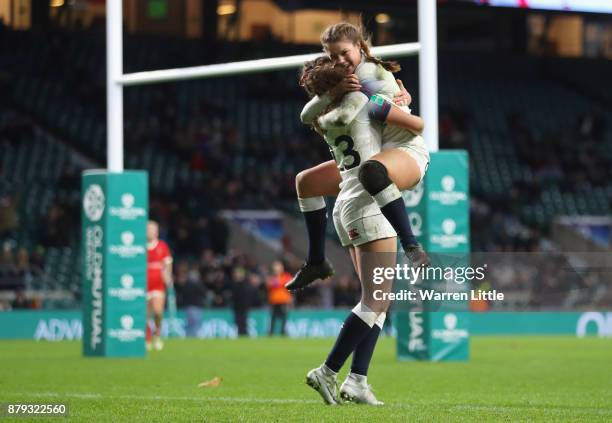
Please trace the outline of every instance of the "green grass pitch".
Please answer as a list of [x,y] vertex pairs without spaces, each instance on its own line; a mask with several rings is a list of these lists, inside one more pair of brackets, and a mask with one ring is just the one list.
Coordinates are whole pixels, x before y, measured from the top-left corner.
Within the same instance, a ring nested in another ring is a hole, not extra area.
[[[70,420],[87,422],[110,421],[145,421],[150,422],[183,421],[309,421],[381,421],[466,421],[612,421],[612,339],[558,337],[474,337],[471,346],[471,361],[463,363],[420,363],[395,361],[395,341],[387,337],[380,342],[368,377],[377,395],[386,405],[379,408],[353,405],[335,407],[325,406],[317,394],[304,384],[306,371],[322,362],[332,343],[332,339],[310,339],[170,340],[163,351],[150,353],[146,359],[115,359],[81,358],[79,342],[48,343],[29,341],[0,341],[0,403],[68,403]],[[198,383],[220,375],[224,380],[218,388],[197,388]]]

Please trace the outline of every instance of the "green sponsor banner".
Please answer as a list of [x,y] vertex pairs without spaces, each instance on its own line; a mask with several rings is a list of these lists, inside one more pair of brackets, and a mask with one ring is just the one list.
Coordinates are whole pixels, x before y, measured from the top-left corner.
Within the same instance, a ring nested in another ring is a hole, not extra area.
[[82,179],[82,191],[83,207],[82,211],[83,279],[83,354],[87,356],[145,356],[145,322],[146,266],[146,230],[148,199],[147,173],[143,171],[128,171],[120,173],[112,173],[97,170],[84,172]]
[[[489,336],[540,335],[587,336],[612,337],[612,311],[594,311],[592,312],[533,312],[471,313],[456,316],[457,320],[469,317],[471,335]],[[81,339],[84,332],[84,322],[82,313],[78,310],[68,311],[18,311],[0,312],[0,339],[26,339],[56,341]],[[349,310],[300,310],[288,312],[287,331],[290,337],[336,337]],[[201,310],[201,318],[196,323],[195,337],[203,338],[235,338],[237,334],[232,311],[227,309]],[[267,309],[258,309],[249,313],[248,322],[249,336],[267,336],[270,314]],[[185,336],[187,327],[187,312],[179,311],[176,318],[177,335],[181,337]],[[412,342],[412,349],[415,354],[423,350],[418,335],[411,339],[401,339],[404,343]],[[464,335],[460,329],[456,332],[429,332],[436,337],[460,337]],[[399,319],[395,315],[392,333],[401,331],[401,326],[414,320]],[[453,319],[445,316],[450,313],[434,312],[435,319]],[[164,335],[168,334],[168,321],[166,317],[162,331]],[[452,321],[443,322],[442,326],[458,328]],[[445,343],[446,348],[455,344]],[[423,319],[425,326],[427,321]]]
[[[424,180],[413,190],[404,192],[403,196],[415,236],[432,258],[432,267],[445,268],[456,268],[469,266],[470,241],[469,236],[469,165],[467,152],[460,150],[430,152],[430,164]],[[420,299],[408,302],[396,302],[393,307],[396,311],[397,333],[397,355],[400,360],[430,360],[434,361],[455,360],[467,360],[469,355],[468,302],[451,301],[439,302]],[[439,277],[422,280],[412,287],[412,291],[432,290],[438,292],[449,292],[464,293],[469,292],[469,284]],[[396,289],[409,289],[404,282],[396,283]]]

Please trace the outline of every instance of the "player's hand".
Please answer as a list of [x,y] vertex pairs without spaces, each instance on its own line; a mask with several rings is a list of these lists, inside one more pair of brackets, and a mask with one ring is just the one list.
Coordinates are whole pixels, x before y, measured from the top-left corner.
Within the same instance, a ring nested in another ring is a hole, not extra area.
[[358,91],[362,88],[358,78],[355,74],[352,74],[347,76],[339,83],[333,88],[329,91],[329,95],[330,95],[333,101],[337,101],[341,99],[345,94],[349,92]]
[[396,79],[397,84],[398,83],[400,90],[400,92],[394,95],[393,101],[396,105],[401,106],[408,106],[410,105],[412,100],[411,96],[408,92],[403,85],[402,81],[400,79]]

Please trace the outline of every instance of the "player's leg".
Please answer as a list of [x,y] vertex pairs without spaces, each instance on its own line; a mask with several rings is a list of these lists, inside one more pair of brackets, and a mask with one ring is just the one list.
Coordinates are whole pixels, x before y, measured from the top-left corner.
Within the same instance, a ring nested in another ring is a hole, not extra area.
[[382,151],[371,158],[362,165],[359,171],[359,180],[367,191],[374,198],[382,213],[396,231],[404,250],[414,266],[429,265],[429,259],[418,243],[413,233],[400,190],[413,188],[421,180],[424,170],[415,159],[407,151],[397,148]]
[[[378,316],[386,310],[387,305],[372,300],[372,281],[367,281],[371,266],[375,258],[380,258],[379,267],[388,265],[381,260],[386,256],[394,255],[396,245],[396,237],[372,241],[357,247],[357,260],[361,262],[362,276],[362,300],[353,309],[345,321],[337,340],[325,363],[330,369],[337,373],[340,369],[348,357],[365,337],[375,324]],[[373,257],[368,257],[367,261],[364,261],[364,253],[359,251],[362,248],[371,253]]]
[[287,335],[286,329],[287,311],[287,306],[286,304],[282,304],[281,306],[280,304],[280,315],[281,329],[281,333],[282,337]]
[[[387,242],[366,243],[357,247],[356,254],[362,274],[362,294],[360,303],[364,309],[373,311],[377,317],[372,327],[354,349],[350,372],[340,388],[340,395],[343,400],[372,405],[379,405],[383,404],[376,399],[367,381],[367,374],[374,350],[386,318],[386,311],[389,305],[389,300],[375,299],[380,297],[373,294],[377,289],[381,293],[387,293],[391,291],[393,280],[389,279],[380,284],[373,284],[374,268],[394,268],[396,261],[396,248],[397,242],[395,237],[382,240]],[[370,216],[369,220],[385,219],[381,216]],[[388,231],[394,231],[387,221]]]
[[[394,229],[381,213],[375,202],[369,197],[360,197],[336,203],[333,214],[336,230],[343,246],[358,245],[349,250],[362,284],[362,301],[356,305],[346,319],[332,349],[323,365],[311,371],[307,377],[307,381],[315,381],[314,385],[326,387],[327,392],[317,389],[325,399],[329,392],[335,392],[337,374],[350,354],[367,338],[381,313],[386,311],[387,303],[376,303],[371,300],[372,284],[371,269],[376,266],[392,266],[395,262],[395,255],[397,239]],[[378,403],[364,400],[371,397],[371,392],[359,384],[354,387],[349,396],[361,399],[369,403]],[[387,285],[380,289],[390,289]]]
[[300,210],[303,214],[307,229],[309,243],[308,248],[308,256],[304,265],[286,285],[287,289],[292,290],[300,289],[304,287],[318,279],[325,279],[333,274],[333,269],[329,262],[325,260],[325,235],[327,223],[327,214],[324,196],[337,196],[341,178],[335,162],[331,160],[300,172],[296,177],[296,189]]
[[357,254],[354,246],[349,246],[348,248],[352,263],[353,263],[358,279],[361,280],[361,270],[359,266],[360,263],[358,262],[356,254]]
[[[355,306],[344,322],[337,339],[324,364],[320,368],[322,373],[329,377],[336,378],[338,373],[350,355],[359,349],[360,363],[362,367],[367,369],[380,329],[376,324],[380,316],[386,309],[386,305],[374,303],[368,296],[372,293],[372,288],[364,289],[372,284],[367,275],[371,273],[370,268],[374,262],[379,266],[393,266],[395,258],[396,238],[392,237],[368,242],[357,247],[356,255],[358,266],[361,270],[362,282],[362,301]],[[366,375],[358,375],[351,373],[343,385],[346,399],[375,405],[380,403],[373,396],[367,385]],[[364,253],[359,251],[361,249],[372,254],[364,261]],[[388,261],[391,256],[393,261]]]
[[151,299],[152,305],[153,316],[155,325],[155,330],[153,343],[153,347],[157,350],[161,350],[163,347],[163,343],[161,339],[161,330],[163,318],[165,298],[163,291],[156,291],[157,295],[156,295]]
[[150,291],[147,292],[146,319],[146,346],[147,350],[152,350],[152,333],[150,323],[151,319],[153,315],[152,306],[152,299],[150,296]]
[[[324,364],[308,372],[306,379],[306,383],[318,392],[327,405],[335,405],[339,403],[336,381],[337,373],[330,369]],[[333,222],[342,246],[348,248],[355,267],[356,272],[359,273],[358,265],[354,248],[351,244],[350,238],[341,218],[346,201],[336,201],[333,212]]]
[[341,181],[340,173],[334,160],[329,160],[318,165],[302,171],[296,176],[296,190],[298,199],[304,199],[329,196],[336,197],[339,192],[339,185]]
[[269,331],[269,336],[273,336],[275,331],[276,322],[278,317],[278,314],[277,309],[278,305],[272,303],[271,308],[271,315]]

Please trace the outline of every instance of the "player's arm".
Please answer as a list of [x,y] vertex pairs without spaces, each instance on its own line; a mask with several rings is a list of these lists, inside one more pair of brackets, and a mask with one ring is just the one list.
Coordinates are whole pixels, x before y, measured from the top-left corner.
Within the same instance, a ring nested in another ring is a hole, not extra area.
[[[368,103],[368,110],[370,118],[391,125],[400,127],[408,130],[417,135],[422,133],[424,126],[422,118],[411,114],[405,111],[379,94],[395,90],[390,89],[394,79],[390,73],[381,66],[371,62],[365,62],[357,68],[357,76],[359,77],[362,87],[362,91],[371,99]],[[401,81],[395,80],[399,88],[402,98],[408,95],[407,91],[404,93],[403,85],[400,85]]]
[[170,285],[173,283],[172,276],[172,267],[173,259],[168,249],[166,257],[164,257],[163,261],[163,265],[162,274],[166,285]]
[[311,99],[304,107],[301,112],[300,117],[302,123],[307,124],[312,124],[317,116],[323,112],[331,103],[332,99],[330,95],[326,93],[320,96],[316,96]]
[[390,101],[379,95],[372,96],[368,102],[368,114],[371,119],[391,125],[403,128],[408,130],[416,135],[421,135],[424,128],[424,122],[422,118],[405,111]]
[[362,87],[357,76],[353,74],[347,76],[340,82],[326,93],[312,98],[304,107],[300,115],[301,121],[306,124],[313,124],[318,116],[334,101],[340,101],[347,93],[359,91]]
[[327,130],[332,128],[343,127],[349,125],[361,110],[368,102],[368,97],[361,92],[355,91],[357,92],[351,92],[345,95],[338,107],[318,118],[318,124],[322,129]]
[[399,106],[406,106],[410,111],[409,107],[412,101],[412,98],[410,94],[406,89],[403,84],[403,82],[399,79],[395,79],[400,89],[400,91],[394,95],[393,99],[393,103]]

